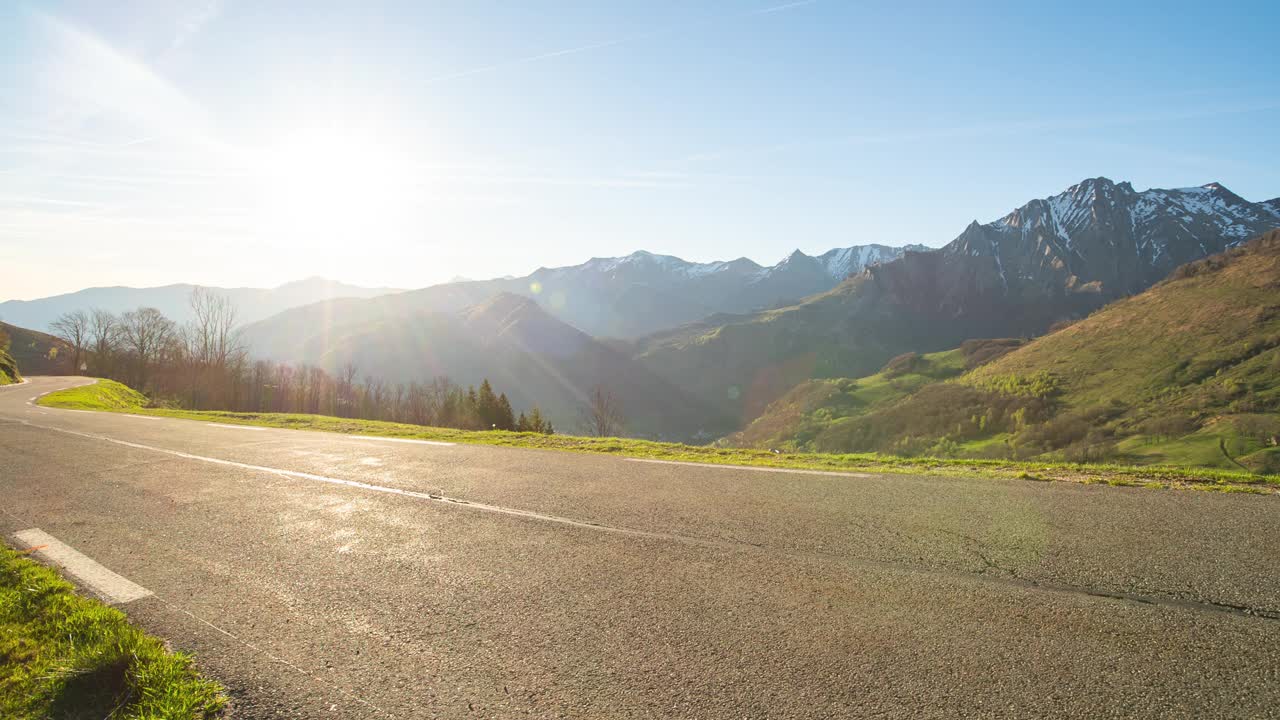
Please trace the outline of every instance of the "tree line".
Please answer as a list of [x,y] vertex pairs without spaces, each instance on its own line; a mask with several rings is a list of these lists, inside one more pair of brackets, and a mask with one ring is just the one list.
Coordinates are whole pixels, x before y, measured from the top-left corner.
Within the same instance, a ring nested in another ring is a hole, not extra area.
[[66,313],[51,324],[52,333],[68,345],[76,371],[120,381],[146,394],[156,403],[191,409],[316,414],[463,429],[496,429],[553,434],[555,429],[536,406],[517,415],[504,391],[497,393],[486,378],[478,387],[463,387],[442,376],[424,382],[392,383],[367,375],[357,382],[358,368],[350,362],[331,373],[317,366],[251,360],[239,336],[235,306],[225,297],[197,287],[190,296],[192,319],[181,326],[154,308],[141,308],[118,314],[99,309]]

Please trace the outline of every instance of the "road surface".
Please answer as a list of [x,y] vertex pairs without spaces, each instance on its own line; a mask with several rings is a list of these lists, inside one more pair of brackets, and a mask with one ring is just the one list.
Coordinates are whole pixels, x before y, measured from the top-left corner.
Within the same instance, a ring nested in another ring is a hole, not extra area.
[[396,718],[1280,717],[1280,504],[1272,497],[1018,481],[782,473],[631,461],[626,458],[463,445],[437,445],[41,408],[31,398],[84,379],[36,378],[0,391],[0,530],[17,546],[16,533],[37,529],[148,593],[120,605],[134,621],[196,656],[203,671],[230,687],[235,718]]

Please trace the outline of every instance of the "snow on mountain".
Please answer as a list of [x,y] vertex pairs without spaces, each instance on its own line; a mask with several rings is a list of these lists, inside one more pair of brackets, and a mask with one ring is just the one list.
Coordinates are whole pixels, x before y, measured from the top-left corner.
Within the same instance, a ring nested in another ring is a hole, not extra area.
[[1135,191],[1131,184],[1101,177],[1085,180],[1056,195],[1032,201],[986,226],[975,222],[943,251],[973,257],[992,256],[1005,284],[1026,282],[1085,289],[1093,282],[1115,293],[1135,293],[1164,277],[1177,265],[1227,249],[1280,225],[1280,207],[1247,201],[1216,182],[1190,188]]

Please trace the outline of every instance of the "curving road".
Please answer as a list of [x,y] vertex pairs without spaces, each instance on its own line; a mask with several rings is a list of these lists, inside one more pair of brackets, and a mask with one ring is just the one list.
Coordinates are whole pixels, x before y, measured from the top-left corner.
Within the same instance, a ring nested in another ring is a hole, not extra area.
[[1280,504],[1268,497],[1015,481],[765,472],[506,448],[395,442],[324,434],[40,408],[32,397],[85,379],[35,378],[0,390],[0,529],[15,546],[20,532],[37,529],[148,593],[121,606],[137,623],[197,656],[202,669],[231,688],[234,718],[508,717],[637,718],[1280,717]]

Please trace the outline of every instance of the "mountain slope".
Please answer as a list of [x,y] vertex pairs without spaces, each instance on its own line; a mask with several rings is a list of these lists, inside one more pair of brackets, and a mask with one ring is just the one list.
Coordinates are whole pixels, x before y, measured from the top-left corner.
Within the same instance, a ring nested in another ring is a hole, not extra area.
[[4,322],[0,322],[0,332],[10,337],[9,354],[19,370],[26,375],[43,375],[76,374],[71,365],[73,356],[70,347],[60,339],[44,333]]
[[898,258],[904,250],[878,244],[835,249],[814,258],[796,251],[775,266],[765,268],[748,259],[701,263],[640,251],[618,258],[593,258],[579,265],[556,268],[540,268],[526,277],[453,282],[361,302],[337,300],[295,310],[247,328],[246,337],[254,351],[270,358],[297,344],[298,326],[323,323],[340,325],[389,319],[417,312],[456,312],[503,292],[534,298],[549,314],[596,337],[632,338],[692,322],[719,312],[739,313],[786,304],[829,289],[872,264]]
[[[25,327],[46,331],[56,318],[66,312],[98,308],[117,313],[142,307],[155,307],[168,317],[180,323],[190,320],[189,297],[196,285],[176,284],[167,286],[146,288],[116,287],[97,287],[31,301],[13,300],[0,303],[0,319]],[[364,288],[320,278],[309,278],[270,289],[250,288],[209,288],[231,299],[238,311],[240,322],[250,323],[276,314],[286,309],[333,298],[352,297],[372,297],[399,291],[385,288]]]
[[999,220],[983,225],[974,222],[952,242],[937,252],[913,253],[869,268],[834,289],[787,308],[690,326],[641,340],[638,358],[652,369],[746,424],[791,387],[809,378],[858,377],[872,373],[892,357],[904,352],[934,352],[956,347],[966,339],[1040,334],[1056,321],[1081,316],[1111,301],[1146,288],[1181,262],[1212,254],[1280,224],[1280,217],[1265,203],[1248,203],[1216,184],[1181,190],[1133,191],[1130,185],[1099,178],[1081,182],[1061,194],[1028,203]]
[[560,430],[571,431],[579,425],[579,413],[591,388],[600,384],[616,395],[622,405],[629,435],[659,438],[713,437],[726,431],[728,423],[716,421],[713,410],[701,405],[621,352],[551,316],[533,300],[513,294],[501,294],[458,312],[426,312],[388,315],[377,319],[327,327],[300,344],[286,360],[313,362],[333,372],[348,362],[355,364],[359,374],[390,382],[424,382],[443,375],[460,384],[478,384],[485,378],[506,392],[516,409],[527,409],[537,404]]
[[842,452],[874,450],[912,454],[1043,457],[1079,460],[1116,459],[1132,462],[1165,462],[1280,472],[1280,292],[1280,231],[1272,231],[1242,246],[1178,268],[1171,277],[1139,295],[1113,303],[1085,319],[1035,340],[948,382],[936,377],[908,388],[884,402],[852,403],[847,396],[876,386],[883,376],[854,381],[817,381],[801,386],[729,442],[750,445],[773,443],[797,448]]
[[788,450],[807,450],[836,423],[885,410],[930,384],[958,377],[974,368],[992,361],[1024,344],[1020,339],[968,340],[956,349],[927,354],[905,353],[893,359],[878,373],[857,379],[841,378],[806,380],[788,391],[745,428],[722,439],[718,444],[731,447],[781,448]]

